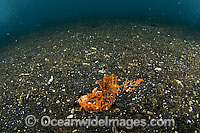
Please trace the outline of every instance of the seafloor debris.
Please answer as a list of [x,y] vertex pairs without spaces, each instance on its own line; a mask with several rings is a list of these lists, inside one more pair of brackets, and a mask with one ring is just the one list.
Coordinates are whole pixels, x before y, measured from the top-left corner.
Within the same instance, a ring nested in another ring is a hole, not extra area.
[[79,105],[81,106],[80,109],[80,111],[83,107],[86,111],[93,111],[95,112],[109,110],[111,106],[114,102],[118,94],[120,89],[127,92],[132,92],[139,83],[145,81],[142,79],[137,79],[136,82],[126,80],[122,85],[117,85],[117,77],[114,77],[114,75],[110,76],[108,75],[104,75],[103,81],[98,81],[100,88],[94,88],[92,92],[93,93],[88,93],[87,95],[81,96],[78,100]]

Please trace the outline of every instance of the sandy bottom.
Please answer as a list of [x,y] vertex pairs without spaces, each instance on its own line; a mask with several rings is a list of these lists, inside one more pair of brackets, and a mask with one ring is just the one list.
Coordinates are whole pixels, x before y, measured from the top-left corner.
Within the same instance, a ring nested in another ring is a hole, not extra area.
[[[200,54],[199,33],[195,32],[184,27],[178,27],[163,25],[152,23],[138,23],[127,21],[114,20],[110,21],[68,24],[46,28],[42,30],[34,32],[22,37],[18,38],[16,42],[6,47],[1,54],[0,61],[0,104],[1,108],[0,113],[0,131],[9,131],[28,132],[32,131],[51,132],[125,132],[148,131],[176,131],[180,132],[187,131],[200,131],[199,112],[200,114],[200,102],[199,98],[200,90]],[[93,88],[98,87],[97,80],[102,80],[104,74],[119,76],[118,84],[122,84],[125,79],[134,80],[141,78],[145,80],[131,93],[120,93],[110,110],[102,112],[94,113],[88,112],[84,110],[80,110],[77,101],[79,97],[91,92]],[[96,116],[103,119],[107,116],[111,119],[145,119],[147,124],[153,119],[172,119],[176,122],[174,126],[158,126],[144,125],[110,126],[77,126],[50,126],[45,127],[41,125],[41,120],[42,116],[48,116],[52,119],[67,119],[72,118],[77,119],[96,118]],[[37,119],[37,123],[32,127],[28,127],[25,123],[25,119],[27,115],[34,115]]]

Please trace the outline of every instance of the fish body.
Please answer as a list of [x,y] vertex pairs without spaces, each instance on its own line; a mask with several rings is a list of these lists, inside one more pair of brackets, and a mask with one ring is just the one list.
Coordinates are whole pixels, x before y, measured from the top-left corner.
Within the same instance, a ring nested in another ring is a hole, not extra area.
[[118,95],[121,88],[122,88],[123,91],[131,92],[136,88],[133,88],[140,84],[140,82],[142,82],[145,80],[141,79],[136,80],[136,82],[126,80],[121,86],[117,85],[117,77],[113,75],[112,76],[106,75],[104,75],[103,81],[98,81],[100,88],[94,88],[92,92],[93,93],[89,93],[86,95],[81,96],[78,100],[79,105],[81,106],[80,109],[80,111],[83,107],[86,111],[99,112],[105,111],[110,109],[112,104],[114,103],[116,98]]

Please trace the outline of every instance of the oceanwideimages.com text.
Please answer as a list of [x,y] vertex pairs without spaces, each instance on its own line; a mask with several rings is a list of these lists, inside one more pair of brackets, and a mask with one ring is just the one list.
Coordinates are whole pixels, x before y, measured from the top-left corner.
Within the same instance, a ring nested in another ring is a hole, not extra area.
[[149,121],[148,121],[145,119],[116,119],[110,118],[107,116],[106,115],[104,119],[100,118],[97,116],[94,118],[74,119],[76,118],[59,119],[51,118],[48,116],[43,116],[38,122],[34,115],[28,115],[25,120],[25,123],[28,127],[32,127],[36,124],[40,124],[45,127],[51,126],[53,127],[57,126],[62,127],[68,127],[72,126],[81,127],[99,127],[97,126],[104,127],[104,126],[109,127],[115,126],[118,127],[125,127],[128,129],[133,129],[131,128],[136,127],[143,126],[141,127],[149,126],[156,127],[154,126],[163,127],[161,126],[168,127],[166,126],[171,127],[175,126],[175,122],[174,119],[152,119]]

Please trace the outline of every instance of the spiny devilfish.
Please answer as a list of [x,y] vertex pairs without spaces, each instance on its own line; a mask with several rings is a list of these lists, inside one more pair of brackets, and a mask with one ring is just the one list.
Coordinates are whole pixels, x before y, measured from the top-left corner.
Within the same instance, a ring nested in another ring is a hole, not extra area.
[[86,111],[91,111],[96,112],[100,111],[101,112],[107,110],[109,110],[114,102],[118,94],[120,89],[127,92],[131,92],[135,89],[135,87],[145,80],[141,79],[137,79],[136,82],[126,80],[122,85],[117,85],[117,77],[112,74],[112,76],[106,75],[104,75],[103,81],[98,81],[100,88],[94,88],[92,92],[93,93],[89,93],[86,95],[81,96],[78,100],[79,105],[81,106],[80,109],[80,111],[83,107]]

